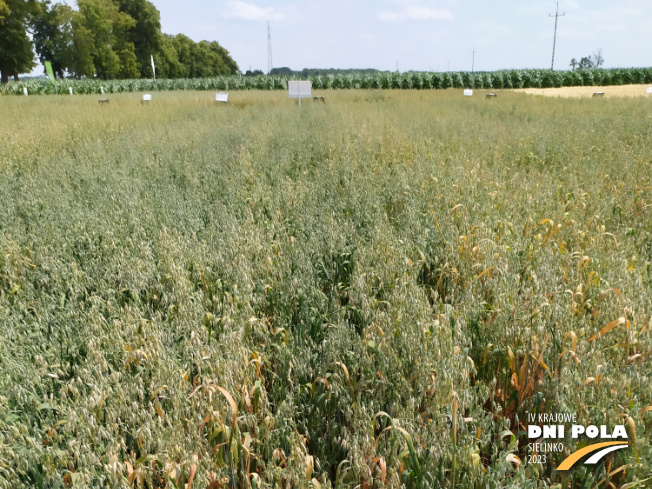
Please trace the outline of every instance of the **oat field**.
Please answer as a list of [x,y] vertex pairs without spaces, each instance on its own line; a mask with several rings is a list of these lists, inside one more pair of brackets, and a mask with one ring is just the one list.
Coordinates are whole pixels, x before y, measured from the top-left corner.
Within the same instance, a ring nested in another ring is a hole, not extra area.
[[[98,104],[96,95],[0,98],[3,129],[0,133],[0,488],[471,488],[625,488],[650,486],[652,468],[652,100],[645,98],[561,99],[502,92],[493,100],[451,89],[434,91],[322,90],[327,102],[297,104],[283,92],[234,92],[223,106],[208,92],[160,92],[146,105],[138,93],[111,94],[109,104]],[[528,460],[527,414],[548,412],[575,413],[582,424],[626,425],[630,447],[566,474],[555,470],[559,462],[587,441],[567,439],[563,453],[550,454],[544,464]]]

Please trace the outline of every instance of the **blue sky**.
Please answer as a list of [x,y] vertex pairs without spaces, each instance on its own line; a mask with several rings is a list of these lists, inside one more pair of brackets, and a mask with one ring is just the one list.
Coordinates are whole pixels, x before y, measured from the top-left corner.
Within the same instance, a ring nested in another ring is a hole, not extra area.
[[[273,67],[287,66],[297,70],[306,67],[329,68],[376,68],[382,70],[412,70],[470,70],[475,49],[475,70],[491,70],[507,68],[549,68],[551,63],[554,23],[555,1],[529,0],[375,0],[151,0],[161,12],[162,31],[170,34],[183,33],[196,40],[216,40],[230,52],[243,71],[251,68],[267,71],[267,21],[271,22]],[[648,0],[559,0],[559,11],[566,15],[559,18],[555,64],[555,69],[567,69],[571,59],[590,55],[601,49],[606,67],[652,66],[652,3]]]

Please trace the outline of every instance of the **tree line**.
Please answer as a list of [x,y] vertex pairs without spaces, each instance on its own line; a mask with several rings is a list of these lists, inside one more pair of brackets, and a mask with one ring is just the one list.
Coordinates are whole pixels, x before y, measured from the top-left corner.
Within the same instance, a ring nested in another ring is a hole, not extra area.
[[589,69],[598,68],[602,67],[604,63],[604,59],[602,56],[602,52],[603,51],[599,50],[592,55],[580,58],[579,62],[576,58],[572,58],[569,65],[573,71],[577,69]]
[[160,13],[152,3],[146,0],[77,0],[77,9],[47,0],[0,0],[0,76],[2,83],[7,83],[10,77],[18,78],[18,74],[29,72],[36,66],[34,50],[42,63],[49,60],[57,77],[116,79],[153,78],[150,55],[154,57],[157,78],[194,78],[237,74],[238,66],[226,50],[216,41],[194,41],[183,34],[169,35],[161,32]]
[[381,73],[379,70],[370,68],[364,69],[350,69],[320,68],[305,68],[299,71],[293,70],[287,67],[280,67],[278,68],[273,68],[269,74],[281,76],[297,76],[301,77],[322,76],[335,75],[333,76],[356,75],[373,75]]

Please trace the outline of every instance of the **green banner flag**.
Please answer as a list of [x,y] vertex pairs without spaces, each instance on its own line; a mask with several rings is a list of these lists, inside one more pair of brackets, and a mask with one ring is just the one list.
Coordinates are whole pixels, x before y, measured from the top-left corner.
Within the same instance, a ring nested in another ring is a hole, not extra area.
[[45,64],[46,71],[50,80],[50,81],[54,82],[55,78],[52,66],[50,61],[45,61],[44,66]]

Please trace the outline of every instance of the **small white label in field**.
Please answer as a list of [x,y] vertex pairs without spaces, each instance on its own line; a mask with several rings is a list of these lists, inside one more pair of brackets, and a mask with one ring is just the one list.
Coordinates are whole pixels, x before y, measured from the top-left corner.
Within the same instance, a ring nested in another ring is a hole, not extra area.
[[23,92],[25,96],[28,96],[28,91],[26,87],[23,87]]
[[289,98],[311,98],[311,81],[289,81],[288,84]]
[[652,87],[648,87],[646,91],[647,94],[652,94]]
[[143,97],[143,101],[151,101],[152,99],[152,95],[150,94],[144,94]]
[[101,94],[104,94],[104,88],[103,87],[99,87],[101,88]]
[[464,96],[472,96],[473,94],[473,90],[469,89],[465,89],[464,92]]
[[216,101],[221,102],[228,102],[228,93],[226,92],[217,92],[216,95]]
[[73,88],[71,87],[69,87],[69,94],[72,95],[73,95]]

